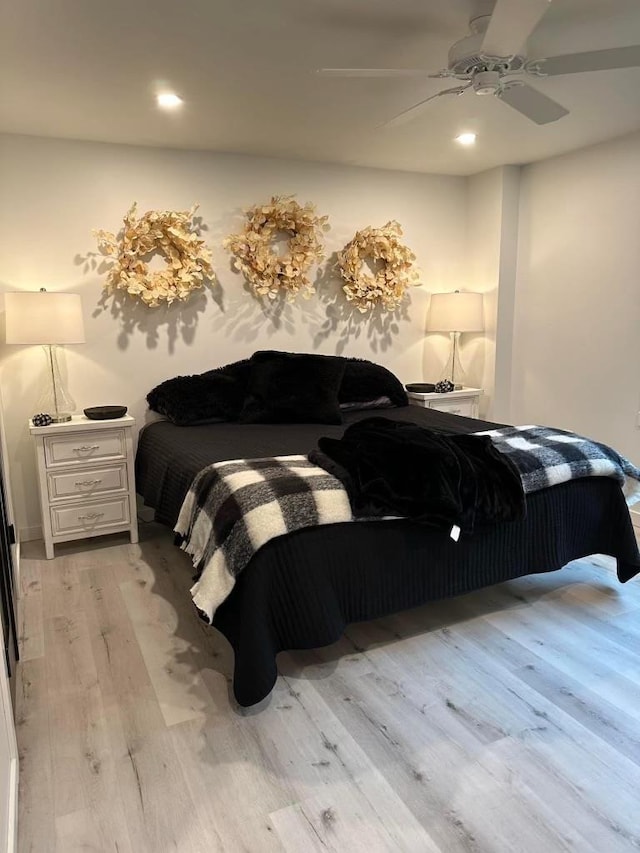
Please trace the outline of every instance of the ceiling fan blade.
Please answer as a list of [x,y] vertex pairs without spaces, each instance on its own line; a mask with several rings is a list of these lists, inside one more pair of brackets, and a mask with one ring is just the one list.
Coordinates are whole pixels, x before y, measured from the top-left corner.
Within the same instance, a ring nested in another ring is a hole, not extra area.
[[534,62],[535,71],[547,76],[556,76],[575,73],[636,67],[640,67],[640,45],[577,53],[557,56]]
[[496,0],[496,4],[483,40],[481,51],[485,55],[504,57],[516,55],[520,52],[529,37],[545,13],[550,4],[551,0]]
[[403,124],[416,118],[420,115],[425,107],[433,100],[443,95],[454,94],[458,95],[463,93],[471,84],[460,86],[440,91],[440,92],[433,95],[405,110],[386,122],[384,122],[381,126],[386,128],[393,127]]
[[317,70],[317,74],[326,77],[355,78],[398,78],[425,77],[429,76],[429,71],[421,69],[382,69],[360,68],[322,68]]
[[536,89],[525,84],[505,87],[502,91],[497,93],[497,97],[516,110],[537,124],[542,125],[555,121],[568,114],[568,110]]

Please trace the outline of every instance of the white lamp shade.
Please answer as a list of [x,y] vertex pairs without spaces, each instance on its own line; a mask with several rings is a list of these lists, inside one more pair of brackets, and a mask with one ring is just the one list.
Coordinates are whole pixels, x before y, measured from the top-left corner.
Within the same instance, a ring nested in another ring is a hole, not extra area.
[[85,342],[81,300],[79,294],[42,291],[36,292],[15,292],[5,293],[6,344],[76,344]]
[[481,293],[465,292],[432,293],[427,326],[429,331],[458,332],[467,332],[480,331],[484,328],[483,305],[483,297]]

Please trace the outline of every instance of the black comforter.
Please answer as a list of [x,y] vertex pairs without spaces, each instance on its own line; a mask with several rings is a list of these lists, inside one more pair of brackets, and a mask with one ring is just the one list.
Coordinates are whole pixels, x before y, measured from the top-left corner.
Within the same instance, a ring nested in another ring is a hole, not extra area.
[[[617,482],[600,476],[571,481],[528,496],[526,519],[482,528],[455,544],[445,531],[426,528],[407,520],[348,523],[302,530],[269,542],[254,556],[225,602],[218,609],[213,623],[228,639],[235,651],[234,694],[241,705],[252,705],[268,695],[277,677],[276,655],[281,650],[319,647],[336,641],[350,622],[373,619],[433,600],[462,593],[522,575],[559,569],[571,560],[597,552],[617,557],[618,577],[624,583],[640,571],[640,556],[626,503]],[[137,489],[149,505],[155,508],[157,520],[172,527],[193,477],[207,464],[231,458],[307,453],[323,434],[339,438],[346,426],[218,424],[194,427],[179,427],[160,421],[141,431],[136,460]],[[496,425],[415,407],[386,410],[384,416],[403,422],[414,422],[449,434],[473,432]],[[347,415],[347,425],[371,416],[370,411]]]

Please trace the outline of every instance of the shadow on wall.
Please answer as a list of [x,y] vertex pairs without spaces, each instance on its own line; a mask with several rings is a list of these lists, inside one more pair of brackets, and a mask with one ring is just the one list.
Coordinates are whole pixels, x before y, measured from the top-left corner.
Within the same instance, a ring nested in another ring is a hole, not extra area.
[[333,253],[324,267],[319,270],[315,283],[319,299],[324,306],[325,319],[314,335],[314,346],[319,347],[328,337],[336,339],[336,354],[342,354],[349,342],[366,335],[373,353],[384,352],[392,346],[394,336],[399,335],[401,322],[409,322],[409,300],[405,297],[396,310],[390,311],[379,306],[367,313],[362,313],[347,300],[342,289],[342,280],[337,277],[334,271],[338,260],[338,253]]
[[116,341],[121,350],[128,349],[130,338],[136,333],[145,334],[148,349],[155,349],[158,345],[160,337],[159,330],[166,327],[169,353],[174,354],[176,341],[180,338],[187,344],[191,344],[195,337],[200,314],[204,313],[208,301],[206,291],[213,293],[213,299],[222,309],[222,289],[217,281],[205,286],[205,290],[195,292],[186,303],[177,301],[170,305],[162,304],[152,309],[121,291],[109,293],[103,292],[93,313],[94,318],[107,311],[120,323],[120,330]]
[[303,325],[308,328],[314,349],[319,349],[328,338],[335,343],[335,353],[341,355],[348,345],[362,336],[366,337],[373,352],[383,352],[390,348],[402,322],[409,322],[409,301],[405,299],[396,311],[390,312],[379,308],[369,313],[361,313],[347,301],[342,290],[342,282],[334,272],[338,254],[334,252],[319,269],[314,282],[316,293],[308,300],[301,298],[290,304],[283,295],[273,299],[255,297],[248,282],[244,282],[238,299],[229,301],[229,311],[213,320],[213,330],[245,343],[253,343],[259,338],[269,337],[281,332],[293,337]]
[[[214,279],[205,281],[203,289],[192,294],[186,303],[177,301],[170,305],[163,304],[151,309],[143,303],[130,297],[126,292],[116,290],[111,292],[103,291],[91,316],[97,317],[106,312],[110,313],[113,319],[119,321],[120,329],[117,340],[118,347],[123,350],[128,349],[130,338],[139,331],[146,336],[146,341],[148,349],[156,349],[160,337],[159,330],[165,326],[167,331],[169,353],[175,352],[175,344],[179,337],[187,344],[191,344],[194,340],[200,313],[205,311],[207,304],[207,292],[211,294],[213,300],[224,314],[223,291],[219,282]],[[89,252],[85,255],[77,254],[73,262],[78,266],[82,266],[84,273],[93,272],[104,276],[109,270],[113,262],[98,252]]]
[[309,301],[300,298],[294,303],[288,303],[283,293],[274,299],[256,297],[249,283],[235,269],[233,257],[228,257],[228,270],[235,282],[241,283],[240,287],[236,287],[228,301],[229,309],[225,312],[217,315],[213,322],[212,330],[245,343],[252,343],[259,337],[270,337],[282,331],[292,337],[298,330],[301,311],[303,316],[318,312],[316,296]]

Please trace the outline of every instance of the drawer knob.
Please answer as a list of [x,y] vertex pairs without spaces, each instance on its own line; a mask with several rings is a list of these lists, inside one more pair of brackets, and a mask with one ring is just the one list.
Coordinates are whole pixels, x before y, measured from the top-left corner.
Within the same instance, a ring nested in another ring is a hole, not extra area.
[[84,521],[91,521],[96,520],[100,518],[105,514],[103,512],[98,513],[95,512],[84,515],[79,515],[77,519]]
[[79,487],[89,487],[100,484],[102,483],[102,479],[92,479],[94,480],[76,481],[74,486]]
[[90,452],[90,451],[99,449],[99,444],[93,445],[85,445],[78,447],[73,448],[75,452],[84,453]]
[[451,410],[450,408],[450,412],[454,414],[460,414],[461,410],[460,408],[452,408]]

